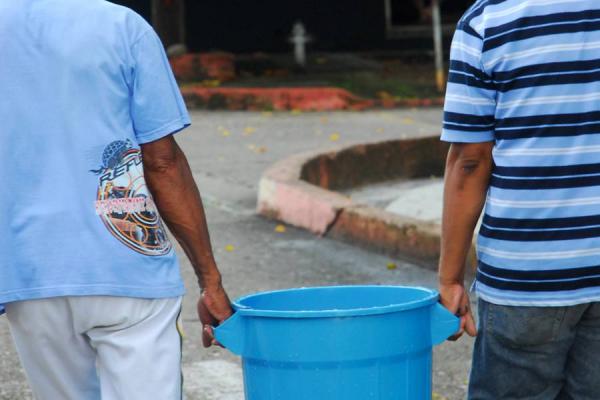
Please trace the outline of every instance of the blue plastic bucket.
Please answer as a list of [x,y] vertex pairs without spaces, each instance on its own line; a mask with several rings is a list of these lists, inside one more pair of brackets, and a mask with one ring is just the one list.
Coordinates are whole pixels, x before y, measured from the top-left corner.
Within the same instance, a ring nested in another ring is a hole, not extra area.
[[431,400],[432,346],[442,342],[459,329],[459,320],[438,303],[438,292],[424,288],[381,286],[346,286],[298,289],[260,293],[240,298],[234,304],[237,313],[216,329],[216,338],[233,353],[242,355],[246,400],[404,400]]

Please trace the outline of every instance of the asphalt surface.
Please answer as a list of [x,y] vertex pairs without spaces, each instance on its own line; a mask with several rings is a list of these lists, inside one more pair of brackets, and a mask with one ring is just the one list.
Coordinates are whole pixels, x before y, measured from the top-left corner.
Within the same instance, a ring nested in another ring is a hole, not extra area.
[[[177,135],[179,142],[186,153],[203,196],[216,256],[223,274],[225,286],[233,298],[256,291],[317,285],[350,284],[390,284],[436,286],[436,277],[432,270],[416,266],[406,261],[396,260],[343,243],[318,237],[290,227],[276,230],[278,223],[261,218],[255,214],[257,186],[261,173],[270,165],[281,158],[304,151],[329,148],[340,145],[403,137],[438,135],[442,112],[438,109],[423,110],[402,110],[378,112],[296,113],[193,112],[193,127]],[[199,338],[201,330],[194,311],[198,292],[192,270],[179,249],[182,260],[182,268],[188,290],[184,303],[183,318],[186,335],[184,346],[185,392],[189,400],[243,400],[242,378],[238,359],[222,349],[202,349]],[[468,377],[472,339],[468,338],[455,343],[446,343],[434,349],[434,399],[458,400],[464,398]],[[28,400],[31,396],[14,350],[5,317],[0,317],[0,400]],[[387,267],[391,261],[398,268],[391,270]]]

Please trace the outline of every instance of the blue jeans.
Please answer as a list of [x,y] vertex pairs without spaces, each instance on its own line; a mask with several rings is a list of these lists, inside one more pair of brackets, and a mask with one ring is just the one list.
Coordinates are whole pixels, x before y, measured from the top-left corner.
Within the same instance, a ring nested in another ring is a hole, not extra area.
[[496,305],[479,300],[479,334],[475,342],[468,400],[515,400],[519,399],[536,400],[600,400],[600,302],[564,307],[520,307]]

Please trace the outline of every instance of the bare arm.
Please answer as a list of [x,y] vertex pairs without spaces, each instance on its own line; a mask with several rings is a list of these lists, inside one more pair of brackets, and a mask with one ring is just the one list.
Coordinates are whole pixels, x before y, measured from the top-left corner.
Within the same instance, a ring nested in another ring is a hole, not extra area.
[[171,135],[161,139],[141,146],[145,176],[148,185],[161,216],[183,249],[190,261],[198,278],[199,287],[203,290],[203,295],[198,304],[198,310],[204,326],[205,345],[209,345],[214,340],[210,326],[222,322],[231,315],[230,302],[222,286],[221,275],[214,258],[201,197],[186,157]]
[[484,205],[492,168],[492,157],[493,141],[483,143],[456,143],[452,144],[447,157],[444,190],[444,199],[442,223],[441,253],[439,267],[439,278],[441,302],[451,311],[461,316],[461,330],[455,337],[456,339],[466,330],[469,335],[476,336],[476,329],[470,307],[468,295],[464,288],[465,266],[468,253],[472,242],[473,232]]

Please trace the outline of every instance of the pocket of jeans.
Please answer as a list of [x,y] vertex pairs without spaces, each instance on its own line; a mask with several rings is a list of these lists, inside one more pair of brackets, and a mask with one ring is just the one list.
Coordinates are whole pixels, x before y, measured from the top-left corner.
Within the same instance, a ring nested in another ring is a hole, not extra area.
[[502,341],[514,347],[518,347],[539,345],[556,341],[561,322],[564,317],[564,307],[536,307],[504,306],[492,304],[487,304],[487,331]]

